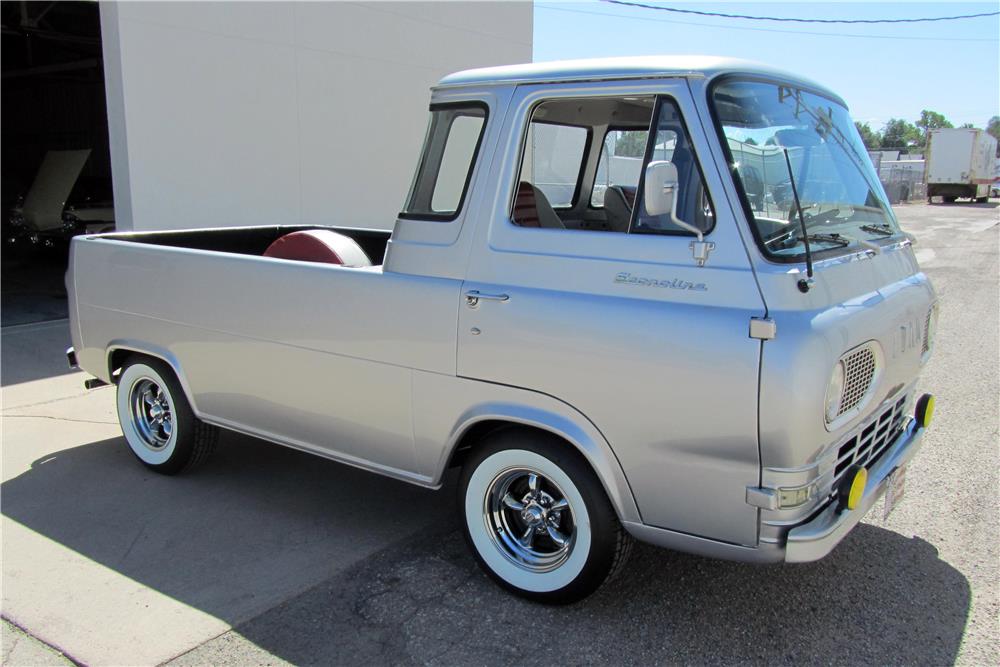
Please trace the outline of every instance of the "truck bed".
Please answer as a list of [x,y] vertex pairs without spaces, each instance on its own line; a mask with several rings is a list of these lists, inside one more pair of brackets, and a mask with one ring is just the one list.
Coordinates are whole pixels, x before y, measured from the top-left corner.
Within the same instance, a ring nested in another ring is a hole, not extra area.
[[[120,233],[74,238],[67,277],[72,341],[80,368],[107,382],[128,356],[139,353],[159,359],[172,367],[197,416],[210,423],[424,484],[430,484],[438,457],[415,458],[410,391],[414,371],[454,377],[461,280],[383,272],[380,266],[360,268],[261,257],[270,243],[288,232],[321,228],[314,226],[277,226],[222,229]],[[383,259],[390,232],[326,227],[350,236],[378,263]]]
[[326,229],[351,237],[366,253],[374,265],[382,265],[388,240],[391,235],[390,231],[314,225],[278,226],[263,226],[140,232],[125,232],[103,235],[107,238],[146,244],[248,255],[261,256],[271,243],[280,237],[295,231]]

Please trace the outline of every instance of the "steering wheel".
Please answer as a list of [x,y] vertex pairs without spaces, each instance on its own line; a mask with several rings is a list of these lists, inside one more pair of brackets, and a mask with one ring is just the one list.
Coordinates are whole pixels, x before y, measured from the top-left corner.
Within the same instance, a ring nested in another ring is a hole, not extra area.
[[[809,210],[818,206],[818,204],[811,204],[802,210],[802,216],[805,222],[820,225],[826,225],[836,220],[840,213],[840,209],[836,208],[819,213],[810,213]],[[789,222],[795,221],[797,216],[797,209],[793,206],[789,211],[788,218]]]

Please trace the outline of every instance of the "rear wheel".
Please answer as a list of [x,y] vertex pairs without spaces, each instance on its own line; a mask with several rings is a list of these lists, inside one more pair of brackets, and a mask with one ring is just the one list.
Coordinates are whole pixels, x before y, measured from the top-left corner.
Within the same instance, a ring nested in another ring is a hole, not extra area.
[[951,204],[956,202],[957,198],[956,196],[943,196],[942,199],[945,203],[947,203]]
[[481,568],[501,586],[525,598],[549,604],[567,604],[590,595],[619,571],[631,549],[631,538],[622,527],[598,479],[586,461],[568,445],[557,438],[529,430],[512,428],[496,433],[483,442],[463,468],[459,501],[465,535]]
[[161,361],[142,357],[131,357],[123,366],[117,389],[117,411],[123,434],[131,451],[145,466],[159,473],[172,475],[194,467],[206,460],[216,445],[219,433],[218,429],[196,418],[178,381],[169,366]]

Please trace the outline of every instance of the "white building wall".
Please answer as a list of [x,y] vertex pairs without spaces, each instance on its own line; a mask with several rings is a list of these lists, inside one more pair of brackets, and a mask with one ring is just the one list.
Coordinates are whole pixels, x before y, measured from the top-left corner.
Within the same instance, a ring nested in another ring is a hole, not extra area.
[[532,4],[528,2],[486,2],[262,3],[102,2],[101,10],[116,214],[119,229],[139,230],[236,225],[315,223],[390,229],[406,195],[426,126],[430,86],[447,73],[467,68],[532,61]]

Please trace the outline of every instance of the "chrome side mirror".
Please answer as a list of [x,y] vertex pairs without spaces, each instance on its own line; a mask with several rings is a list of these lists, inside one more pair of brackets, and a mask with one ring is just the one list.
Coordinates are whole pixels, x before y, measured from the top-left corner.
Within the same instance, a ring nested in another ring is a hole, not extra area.
[[669,214],[671,223],[678,227],[697,235],[699,243],[703,241],[703,232],[693,225],[679,219],[676,214],[677,199],[675,195],[678,185],[678,175],[676,167],[671,161],[651,161],[646,167],[644,185],[644,205],[647,215],[654,216]]
[[646,167],[644,189],[645,210],[650,216],[657,216],[670,213],[672,218],[675,217],[675,200],[674,195],[678,182],[678,176],[676,166],[668,161],[651,161]]

